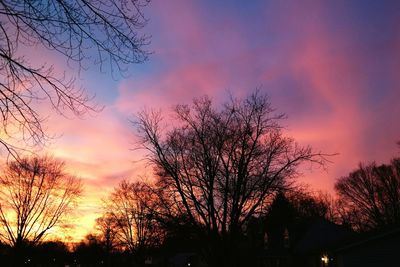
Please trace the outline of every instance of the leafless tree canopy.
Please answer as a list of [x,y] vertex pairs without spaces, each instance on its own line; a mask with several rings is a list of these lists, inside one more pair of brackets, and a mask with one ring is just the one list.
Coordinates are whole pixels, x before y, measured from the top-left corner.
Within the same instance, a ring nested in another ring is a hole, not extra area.
[[333,203],[334,201],[331,195],[327,193],[321,192],[312,192],[302,187],[298,187],[284,192],[284,196],[288,201],[296,213],[296,216],[302,218],[323,218],[332,221],[336,220]]
[[107,212],[100,217],[96,219],[96,227],[99,233],[99,238],[103,245],[106,252],[107,253],[111,253],[118,246],[117,239],[117,226],[116,222],[112,213]]
[[340,178],[336,183],[335,188],[339,196],[341,214],[344,220],[359,230],[370,230],[400,223],[400,159],[393,159],[391,164],[378,166],[374,163],[367,165],[360,164],[359,168],[347,176]]
[[50,229],[59,224],[64,215],[68,214],[72,206],[76,203],[77,199],[81,192],[81,185],[80,180],[65,173],[63,162],[47,157],[42,158],[24,158],[17,162],[10,162],[3,171],[0,177],[0,236],[1,240],[15,247],[20,246],[25,243],[37,244],[45,235]]
[[286,187],[292,178],[296,176],[299,165],[306,161],[324,162],[321,155],[314,153],[310,147],[302,147],[296,144],[293,139],[284,136],[280,123],[285,116],[281,114],[277,114],[270,104],[267,97],[257,92],[242,100],[232,99],[220,108],[213,107],[211,100],[206,97],[194,100],[193,105],[178,105],[175,109],[175,114],[178,120],[176,126],[167,131],[163,131],[161,114],[153,111],[140,113],[135,122],[140,138],[139,146],[148,150],[148,158],[154,166],[159,177],[158,185],[174,204],[176,210],[189,217],[192,224],[200,229],[205,229],[209,235],[235,237],[245,226],[251,217],[266,210],[271,198],[278,190]]
[[106,212],[108,219],[108,224],[112,224],[114,228],[116,240],[116,245],[131,252],[137,252],[152,245],[159,243],[161,239],[157,230],[156,223],[152,215],[151,206],[152,206],[151,193],[148,186],[141,182],[130,182],[124,179],[114,191],[106,203]]
[[50,49],[57,52],[66,58],[69,63],[85,68],[92,64],[99,64],[102,70],[106,63],[113,73],[124,71],[129,64],[142,62],[147,59],[148,53],[143,48],[148,42],[148,38],[138,34],[138,30],[142,28],[146,22],[141,10],[150,0],[132,0],[114,1],[102,0],[88,1],[84,0],[74,1],[55,0],[41,1],[32,1],[24,0],[14,1],[6,0],[0,2],[0,117],[2,125],[0,141],[8,151],[15,156],[17,151],[10,139],[24,140],[27,144],[34,145],[40,144],[47,137],[42,125],[43,119],[33,105],[46,99],[58,113],[64,114],[68,111],[76,115],[80,115],[91,109],[97,109],[90,102],[91,98],[80,88],[75,87],[73,77],[55,72],[51,64],[47,64],[45,58],[42,65],[32,65],[28,52],[33,53],[37,47]]

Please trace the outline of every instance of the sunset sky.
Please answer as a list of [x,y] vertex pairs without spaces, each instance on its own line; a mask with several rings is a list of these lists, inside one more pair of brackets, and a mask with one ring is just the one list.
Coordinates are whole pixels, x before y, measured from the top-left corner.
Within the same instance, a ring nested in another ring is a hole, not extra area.
[[[238,97],[245,96],[257,88],[268,94],[274,107],[288,115],[288,119],[283,123],[287,128],[286,134],[295,138],[300,144],[313,146],[315,150],[327,153],[340,153],[332,158],[327,171],[316,169],[309,171],[305,169],[300,181],[310,184],[316,190],[332,191],[335,179],[354,170],[359,162],[387,162],[400,152],[396,142],[400,140],[400,5],[398,1],[196,1],[154,1],[143,11],[149,22],[141,33],[151,35],[151,44],[146,48],[154,52],[146,63],[132,66],[126,78],[113,79],[109,73],[100,73],[96,66],[92,66],[86,71],[82,71],[76,82],[86,88],[89,93],[95,93],[97,102],[105,107],[102,112],[79,119],[66,119],[51,115],[46,125],[50,133],[61,135],[45,149],[66,162],[70,171],[83,179],[85,184],[85,191],[78,214],[77,227],[71,235],[77,240],[93,228],[94,219],[100,215],[100,201],[124,178],[137,179],[139,175],[150,178],[150,169],[145,169],[139,152],[134,150],[134,129],[130,121],[136,112],[146,106],[160,108],[168,111],[174,104],[190,102],[193,98],[208,94],[217,104],[225,101],[229,91]],[[36,61],[46,59],[73,76],[77,70],[66,65],[62,57],[47,51],[39,51],[33,55]],[[46,114],[50,110],[43,106],[42,111]]]

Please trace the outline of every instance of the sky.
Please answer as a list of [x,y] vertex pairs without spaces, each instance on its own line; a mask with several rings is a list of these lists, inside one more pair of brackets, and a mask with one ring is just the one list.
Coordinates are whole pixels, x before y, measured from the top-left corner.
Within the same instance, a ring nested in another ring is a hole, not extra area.
[[[79,75],[77,82],[90,93],[95,93],[97,102],[105,107],[103,111],[83,118],[67,119],[51,115],[46,125],[48,131],[59,136],[46,147],[46,151],[65,161],[70,172],[83,179],[85,188],[81,206],[77,211],[76,229],[68,234],[76,241],[92,230],[95,218],[101,214],[101,202],[122,179],[147,179],[152,171],[143,161],[143,153],[135,150],[135,131],[130,121],[136,112],[146,107],[161,108],[167,112],[174,104],[189,103],[195,97],[209,95],[218,106],[226,100],[229,92],[238,97],[246,96],[258,88],[269,96],[273,106],[280,112],[287,113],[288,119],[283,122],[287,134],[303,145],[310,145],[317,151],[338,155],[331,157],[326,171],[320,168],[304,169],[299,181],[310,185],[315,190],[333,191],[335,180],[357,168],[359,162],[388,162],[391,158],[399,155],[400,149],[395,143],[400,140],[400,74],[400,5],[398,1],[216,1],[209,0],[201,1],[175,0],[171,1],[153,1],[143,11],[149,22],[141,32],[151,36],[151,44],[145,48],[153,52],[146,63],[131,66],[128,77],[115,79],[108,73],[100,73],[97,67],[91,67]],[[75,71],[66,65],[62,58],[44,51],[48,60],[71,73]],[[48,107],[41,107],[46,112]]]

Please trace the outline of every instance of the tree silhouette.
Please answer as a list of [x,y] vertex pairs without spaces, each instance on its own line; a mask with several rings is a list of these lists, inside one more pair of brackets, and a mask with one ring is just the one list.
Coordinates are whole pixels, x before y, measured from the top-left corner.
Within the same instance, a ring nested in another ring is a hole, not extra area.
[[344,221],[346,221],[358,230],[370,230],[400,223],[400,159],[393,159],[389,165],[385,164],[378,166],[374,163],[367,165],[360,164],[358,169],[354,171],[347,176],[338,179],[335,185],[335,189],[338,193],[340,206],[342,210],[341,212]]
[[96,219],[96,227],[97,229],[100,233],[99,237],[104,247],[105,253],[109,254],[118,246],[117,239],[117,226],[114,217],[112,213],[106,212],[104,215]]
[[108,266],[101,241],[95,235],[89,234],[86,235],[84,240],[77,244],[73,249],[73,254],[76,261],[74,264],[76,266]]
[[1,240],[15,247],[20,247],[27,243],[32,244],[36,244],[40,242],[48,232],[52,228],[60,223],[61,219],[71,210],[81,192],[81,182],[73,176],[66,174],[64,163],[49,157],[24,158],[19,161],[11,162],[7,165],[0,177],[0,236]]
[[331,203],[327,200],[329,196],[321,193],[317,194],[308,191],[301,187],[296,188],[280,192],[277,194],[268,210],[266,217],[266,221],[267,245],[270,250],[277,250],[287,248],[295,243],[299,237],[301,237],[305,229],[313,222],[321,220],[333,220]]
[[141,182],[130,182],[127,180],[123,180],[114,190],[109,198],[106,202],[106,213],[109,220],[108,222],[114,226],[115,235],[118,243],[122,248],[131,252],[139,253],[143,250],[160,242],[161,241],[152,212],[150,208],[151,194],[147,185]]
[[281,114],[276,114],[267,97],[257,92],[242,100],[233,99],[218,109],[213,106],[211,100],[206,97],[194,100],[193,105],[178,105],[175,109],[175,115],[178,120],[176,126],[168,131],[163,131],[161,123],[162,119],[161,113],[152,111],[144,111],[139,114],[135,123],[140,140],[139,146],[148,151],[148,159],[153,165],[159,178],[158,186],[169,195],[176,211],[187,217],[193,226],[208,239],[208,248],[217,255],[207,255],[208,259],[216,260],[210,265],[236,265],[235,258],[236,253],[235,242],[252,216],[265,211],[272,197],[276,191],[286,187],[292,177],[296,177],[298,165],[307,161],[323,163],[324,159],[321,154],[313,152],[310,147],[302,147],[296,144],[293,139],[284,136],[280,123],[285,116]]
[[48,138],[43,127],[44,118],[40,115],[36,107],[37,103],[47,100],[56,112],[65,115],[69,112],[78,116],[83,114],[89,110],[98,110],[84,90],[75,86],[74,78],[63,74],[56,73],[51,64],[33,65],[30,58],[26,51],[31,51],[38,47],[50,50],[62,55],[68,63],[77,65],[79,69],[84,69],[93,64],[99,64],[101,71],[108,65],[113,73],[124,72],[129,64],[142,62],[147,59],[148,53],[143,48],[148,42],[148,38],[137,33],[146,23],[141,10],[150,0],[105,1],[107,0],[87,1],[82,0],[76,1],[55,0],[43,1],[30,1],[26,0],[16,1],[5,0],[0,2],[0,115],[2,125],[0,142],[11,155],[16,157],[19,149],[14,139],[23,140],[25,144],[32,146],[40,144]]

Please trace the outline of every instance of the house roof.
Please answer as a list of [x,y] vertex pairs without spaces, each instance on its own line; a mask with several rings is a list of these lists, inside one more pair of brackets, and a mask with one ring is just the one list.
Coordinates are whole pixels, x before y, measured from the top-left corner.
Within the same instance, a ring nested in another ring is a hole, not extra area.
[[347,238],[353,234],[353,232],[347,228],[336,224],[324,219],[318,219],[311,223],[306,229],[301,237],[295,245],[293,251],[297,254],[305,254],[318,252],[322,251],[327,250],[336,244]]
[[334,251],[339,252],[351,249],[357,247],[362,246],[368,243],[373,242],[380,240],[384,240],[389,238],[398,238],[399,242],[400,240],[400,226],[396,226],[390,228],[378,230],[360,234],[354,235],[349,239],[344,242],[341,243],[337,245]]

